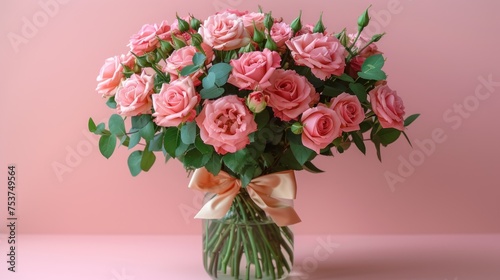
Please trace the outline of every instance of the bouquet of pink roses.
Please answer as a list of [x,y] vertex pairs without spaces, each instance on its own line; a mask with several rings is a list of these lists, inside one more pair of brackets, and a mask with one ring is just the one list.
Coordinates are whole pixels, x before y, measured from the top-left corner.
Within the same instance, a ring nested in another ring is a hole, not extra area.
[[[419,116],[413,115],[406,118],[402,99],[389,87],[383,70],[384,58],[376,44],[385,34],[378,34],[368,38],[362,32],[369,22],[368,9],[359,17],[357,34],[348,34],[345,29],[337,33],[328,33],[321,19],[313,26],[302,24],[300,15],[289,24],[267,13],[228,10],[210,16],[202,22],[193,16],[179,18],[171,26],[165,21],[157,25],[144,25],[139,32],[131,37],[127,54],[107,58],[98,76],[97,92],[108,100],[106,104],[117,112],[110,117],[107,128],[105,123],[96,124],[90,118],[88,130],[100,136],[99,149],[106,158],[110,157],[118,145],[139,149],[132,151],[128,159],[128,167],[133,176],[150,169],[156,159],[156,151],[166,158],[177,158],[187,170],[201,170],[202,174],[194,174],[198,181],[193,183],[194,188],[207,190],[199,180],[208,176],[212,182],[222,174],[238,181],[237,189],[222,213],[238,212],[234,218],[246,222],[269,215],[276,221],[280,219],[247,197],[258,192],[250,186],[253,179],[269,174],[303,169],[314,172],[322,172],[311,162],[317,155],[332,156],[335,151],[341,153],[354,144],[362,153],[366,152],[365,141],[373,142],[380,160],[380,146],[386,146],[398,139],[406,127]],[[278,225],[287,237],[282,239],[266,235],[260,227],[253,235],[242,229],[211,225],[207,230],[219,234],[206,242],[206,268],[212,276],[241,260],[241,254],[255,267],[257,278],[264,273],[279,278],[284,275],[283,269],[289,270],[282,248],[290,254],[286,239],[291,240],[291,234],[285,226],[298,221],[294,212],[288,212],[289,220]],[[238,239],[243,245],[229,249],[221,244],[226,240],[234,244]],[[239,269],[231,266],[233,275],[238,279]],[[282,205],[273,208],[290,209]],[[270,240],[279,245],[275,249]]]

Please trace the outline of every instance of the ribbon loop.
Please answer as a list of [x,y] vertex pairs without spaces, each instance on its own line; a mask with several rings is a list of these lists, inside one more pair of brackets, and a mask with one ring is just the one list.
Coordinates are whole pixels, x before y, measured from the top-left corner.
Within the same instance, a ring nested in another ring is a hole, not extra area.
[[[283,199],[291,200],[296,198],[296,183],[293,171],[289,170],[265,175],[252,179],[246,188],[251,199],[272,218],[275,223],[279,226],[286,226],[300,222],[300,219],[291,205]],[[189,184],[189,188],[207,192],[215,193],[216,195],[205,204],[194,218],[211,219],[220,219],[227,213],[231,206],[235,197],[240,191],[242,182],[222,170],[216,177],[204,168],[200,168],[195,171]]]

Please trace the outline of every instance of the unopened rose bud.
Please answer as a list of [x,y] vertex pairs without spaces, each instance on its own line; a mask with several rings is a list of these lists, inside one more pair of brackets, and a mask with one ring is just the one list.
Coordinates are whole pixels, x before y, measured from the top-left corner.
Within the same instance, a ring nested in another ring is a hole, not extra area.
[[150,52],[146,54],[146,61],[151,64],[155,64],[156,63],[156,59],[157,57],[155,53],[154,52]]
[[238,53],[243,53],[255,51],[255,48],[253,44],[251,43],[250,43],[245,46],[239,49]]
[[314,27],[313,29],[313,33],[323,33],[325,31],[325,27],[322,21],[322,14],[323,14],[322,12],[318,21]]
[[299,122],[294,122],[296,123],[292,124],[291,129],[292,133],[297,134],[297,135],[302,134],[303,130],[303,125]]
[[266,39],[266,41],[265,48],[270,49],[268,50],[274,51],[278,50],[277,44],[276,43],[272,38],[271,36],[267,35],[266,36],[267,41]]
[[253,40],[254,42],[259,43],[263,42],[265,38],[265,34],[256,27],[255,22],[253,24],[254,29]]
[[190,27],[189,23],[178,16],[178,14],[176,14],[176,16],[178,23],[178,27],[181,32],[185,32],[189,30],[190,28]]
[[361,32],[369,23],[370,17],[369,19],[368,10],[371,7],[368,7],[364,12],[363,14],[359,16],[357,23],[358,23],[358,31]]
[[174,49],[170,42],[164,40],[160,40],[160,50],[164,55],[168,55],[172,53]]
[[251,112],[255,113],[259,113],[263,111],[266,108],[268,99],[269,97],[266,95],[261,91],[256,91],[249,94],[246,100],[246,103]]
[[173,35],[172,36],[173,45],[174,49],[179,49],[185,46],[186,46],[186,42],[184,40],[177,37]]
[[191,17],[190,24],[192,29],[194,30],[198,30],[201,24],[200,20],[199,20],[196,18],[195,17]]
[[270,12],[266,14],[264,20],[264,25],[266,28],[266,29],[270,31],[274,23],[274,19],[272,17],[272,13]]
[[149,67],[150,65],[150,64],[147,59],[147,55],[142,55],[144,56],[136,56],[136,63],[139,67],[143,68],[145,67]]
[[194,46],[200,46],[202,42],[203,44],[203,39],[201,35],[198,33],[195,33],[191,34],[191,44]]
[[299,16],[295,19],[292,22],[290,26],[291,28],[294,32],[295,33],[302,29],[301,17],[301,13],[302,13],[300,10]]
[[386,34],[384,33],[380,34],[377,34],[373,35],[372,40],[371,38],[372,42],[377,42]]

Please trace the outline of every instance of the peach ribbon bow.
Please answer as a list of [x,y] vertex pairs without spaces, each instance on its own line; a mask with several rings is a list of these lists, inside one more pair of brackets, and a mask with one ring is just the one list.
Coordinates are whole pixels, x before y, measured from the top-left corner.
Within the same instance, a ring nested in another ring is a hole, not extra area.
[[[253,201],[271,217],[278,226],[285,226],[301,222],[293,207],[278,199],[295,199],[296,193],[296,184],[294,172],[290,170],[261,176],[253,179],[246,188],[248,193]],[[189,184],[189,188],[207,192],[215,193],[216,195],[204,205],[195,217],[203,219],[220,219],[227,213],[231,206],[235,197],[239,193],[241,186],[241,181],[222,170],[216,177],[204,168],[200,168],[195,171]]]

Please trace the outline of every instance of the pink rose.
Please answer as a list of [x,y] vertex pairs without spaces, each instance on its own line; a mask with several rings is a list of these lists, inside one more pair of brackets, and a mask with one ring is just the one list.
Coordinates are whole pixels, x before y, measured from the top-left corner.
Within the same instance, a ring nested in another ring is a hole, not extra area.
[[382,127],[385,128],[394,128],[403,131],[404,129],[404,120],[405,108],[402,100],[397,94],[397,92],[389,88],[389,86],[383,84],[378,86],[377,86],[369,92],[370,100],[372,107],[373,112],[376,114]]
[[264,89],[271,85],[269,82],[269,78],[278,67],[280,67],[281,58],[278,52],[271,51],[265,48],[262,52],[258,51],[243,53],[239,59],[231,60],[230,64],[232,67],[232,72],[228,79],[228,83],[235,85],[240,89],[248,89],[253,90],[257,88]]
[[150,24],[144,24],[138,34],[133,35],[130,39],[128,46],[130,47],[130,51],[140,56],[147,52],[154,50],[156,47],[158,42],[157,35],[157,26]]
[[196,116],[196,112],[195,108],[198,104],[201,98],[195,90],[193,81],[188,77],[184,77],[169,83],[171,84],[164,83],[159,93],[152,96],[153,100],[154,114],[153,112],[154,121],[157,125],[167,127],[180,125],[182,123],[192,121]]
[[156,24],[147,24],[143,25],[140,31],[136,34],[131,37],[128,46],[130,47],[130,51],[140,56],[157,48],[159,43],[158,37],[162,40],[171,40],[171,29],[167,22],[168,21],[163,21],[159,26]]
[[312,34],[313,32],[314,26],[310,24],[305,24],[300,30],[296,32],[295,36],[298,36],[306,34]]
[[[186,46],[172,52],[172,54],[167,58],[166,63],[164,71],[171,74],[171,80],[176,80],[178,77],[181,70],[185,67],[193,64],[192,59],[195,53],[198,52],[197,48],[193,46]],[[207,63],[210,63],[213,55],[212,49],[202,42],[201,46],[205,51],[207,58]],[[199,85],[200,83],[199,77],[204,73],[201,69],[190,75],[194,81],[195,85]]]
[[99,74],[97,78],[97,83],[96,91],[104,97],[110,97],[115,95],[117,89],[123,77],[124,77],[123,72],[123,68],[120,59],[116,56],[106,59],[104,64],[101,68]]
[[346,132],[350,132],[360,130],[359,124],[364,120],[365,114],[360,102],[356,96],[346,93],[342,93],[331,100],[330,108],[334,110],[338,115],[340,119],[341,123],[341,127],[342,131]]
[[275,22],[272,27],[270,33],[271,37],[276,44],[280,51],[285,50],[285,43],[290,39],[292,35],[292,31],[290,26],[287,24],[283,22]]
[[223,155],[227,153],[233,153],[244,148],[250,141],[248,135],[256,131],[257,127],[252,114],[244,104],[245,100],[234,95],[229,95],[215,100],[206,100],[203,108],[200,114],[196,119],[196,123],[200,129],[200,136],[204,143],[213,145],[217,153]]
[[244,26],[242,19],[234,14],[224,12],[219,14],[213,15],[207,18],[200,27],[199,32],[204,39],[204,42],[216,50],[233,50],[247,45],[250,41],[249,35]]
[[142,114],[147,114],[151,113],[151,105],[152,107],[151,95],[153,91],[154,83],[154,78],[144,72],[141,75],[135,74],[123,82],[121,86],[116,93],[115,98],[117,105],[117,113],[123,116],[136,116]]
[[302,141],[303,145],[319,154],[321,149],[326,147],[333,142],[333,140],[341,135],[341,122],[336,112],[320,103],[317,107],[311,108],[304,112],[301,118],[302,126],[303,124]]
[[254,33],[254,22],[257,29],[257,30],[264,31],[265,29],[264,23],[265,15],[264,13],[260,13],[253,12],[242,15],[241,18],[246,29],[250,37],[252,37]]
[[269,100],[268,105],[273,108],[274,114],[279,118],[285,121],[289,121],[298,117],[302,113],[309,108],[311,103],[315,100],[318,95],[313,86],[305,77],[298,74],[292,70],[277,69],[270,78],[269,81],[271,85],[264,90],[265,94],[269,95]]
[[159,26],[155,25],[156,29],[156,34],[161,40],[170,41],[171,39],[171,27],[168,23],[167,21],[162,21]]
[[[353,77],[357,77],[357,73],[360,71],[365,60],[370,56],[377,54],[383,54],[378,49],[377,45],[374,42],[369,45],[356,56],[351,59],[349,63],[349,69],[348,74]],[[366,46],[371,39],[362,34],[356,42],[354,47],[354,51],[359,50]],[[350,40],[351,45],[358,34],[349,34],[348,36]]]
[[303,65],[309,67],[314,75],[320,79],[324,80],[332,75],[340,76],[344,72],[345,64],[345,49],[336,37],[313,32],[313,34],[306,34],[293,38],[285,43],[291,51],[291,53],[297,65]]
[[247,96],[246,103],[251,112],[255,113],[259,113],[263,111],[266,108],[268,100],[269,100],[269,96],[265,95],[262,91],[256,91],[251,93]]

